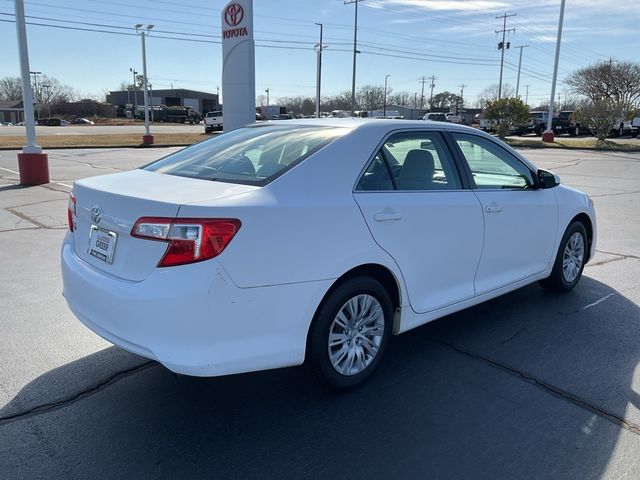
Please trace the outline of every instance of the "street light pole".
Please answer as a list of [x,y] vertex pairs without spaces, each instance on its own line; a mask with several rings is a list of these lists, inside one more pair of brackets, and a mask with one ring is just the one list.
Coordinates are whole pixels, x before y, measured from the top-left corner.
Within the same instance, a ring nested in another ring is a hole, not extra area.
[[547,128],[542,137],[542,142],[554,142],[554,135],[552,126],[553,120],[554,100],[556,85],[559,61],[562,33],[565,4],[565,0],[561,0],[557,40],[556,47],[554,67],[551,95],[550,99],[548,117]]
[[20,181],[20,185],[39,185],[49,182],[48,155],[42,152],[42,148],[36,144],[35,124],[33,108],[33,96],[31,87],[25,16],[23,0],[15,0],[15,8],[17,39],[18,43],[22,88],[22,98],[27,144],[18,155],[18,162]]
[[383,100],[383,116],[387,117],[386,116],[386,107],[387,87],[387,81],[390,74],[387,74],[385,77],[384,95]]
[[267,88],[266,90],[265,88],[265,92],[267,95],[267,110],[269,106],[269,88]]
[[148,145],[153,144],[153,137],[150,132],[149,119],[149,107],[148,84],[146,57],[146,49],[145,38],[154,26],[155,25],[146,25],[138,24],[135,27],[137,33],[141,34],[142,49],[143,75],[143,85],[144,93],[143,91],[145,120],[145,134],[143,137],[143,144]]
[[321,75],[322,61],[323,39],[323,23],[314,23],[320,26],[320,35],[317,53],[317,74],[316,97],[316,118],[320,118],[320,112],[321,90]]

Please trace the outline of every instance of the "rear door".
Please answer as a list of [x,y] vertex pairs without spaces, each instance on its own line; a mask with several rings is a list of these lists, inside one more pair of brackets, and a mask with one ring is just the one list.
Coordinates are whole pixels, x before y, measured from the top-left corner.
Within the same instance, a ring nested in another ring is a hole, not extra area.
[[450,133],[468,165],[474,182],[474,191],[482,206],[484,218],[484,248],[476,277],[475,286],[478,295],[503,287],[543,272],[547,267],[554,253],[558,217],[556,196],[553,189],[533,189],[533,173],[530,168],[496,142],[479,135],[463,133]]
[[474,278],[480,257],[484,233],[481,205],[473,192],[464,188],[453,159],[442,135],[432,131],[412,131],[392,134],[384,142],[367,167],[356,186],[354,197],[376,242],[393,257],[403,274],[411,304],[414,310],[422,314],[469,298],[474,296]]

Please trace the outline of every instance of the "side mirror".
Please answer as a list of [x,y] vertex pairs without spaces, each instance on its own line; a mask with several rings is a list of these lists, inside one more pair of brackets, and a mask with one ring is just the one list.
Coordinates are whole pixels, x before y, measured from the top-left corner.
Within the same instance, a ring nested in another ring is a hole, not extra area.
[[541,169],[537,171],[538,183],[539,188],[546,189],[552,188],[557,186],[560,184],[560,180],[559,176],[549,171],[543,170]]

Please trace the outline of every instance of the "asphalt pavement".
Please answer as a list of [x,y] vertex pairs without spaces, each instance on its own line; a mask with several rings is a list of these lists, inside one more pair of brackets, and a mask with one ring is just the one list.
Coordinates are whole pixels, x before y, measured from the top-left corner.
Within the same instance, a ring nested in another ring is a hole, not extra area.
[[565,183],[588,192],[595,202],[598,218],[598,251],[575,290],[565,295],[548,294],[536,284],[393,338],[380,369],[363,387],[342,394],[323,390],[304,366],[218,378],[175,377],[161,366],[114,347],[85,328],[71,315],[60,293],[59,248],[66,229],[67,194],[74,179],[134,168],[177,149],[134,149],[50,150],[51,184],[25,188],[18,186],[16,151],[0,151],[0,479],[115,478],[283,478],[576,479],[640,479],[640,257],[640,154],[567,150],[527,150],[523,153],[541,167],[557,171]]

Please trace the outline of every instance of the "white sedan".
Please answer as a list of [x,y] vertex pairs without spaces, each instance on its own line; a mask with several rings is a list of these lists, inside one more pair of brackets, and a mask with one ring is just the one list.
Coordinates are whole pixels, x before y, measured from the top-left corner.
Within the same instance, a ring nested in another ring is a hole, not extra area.
[[63,292],[73,313],[90,329],[121,348],[160,362],[174,372],[199,376],[214,376],[311,363],[323,382],[336,387],[352,387],[367,378],[379,363],[391,336],[537,281],[555,291],[569,291],[579,282],[584,266],[595,252],[596,228],[594,206],[588,195],[560,184],[557,175],[537,168],[509,146],[478,130],[440,122],[344,119],[266,122],[242,128],[187,148],[136,170],[76,181],[69,202],[69,230],[62,247]]

